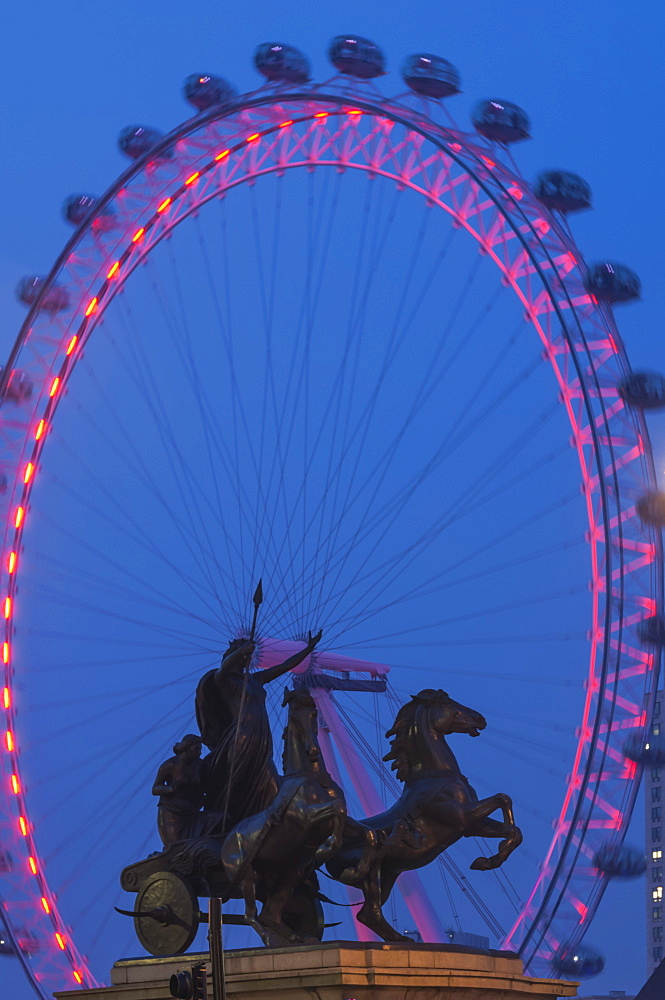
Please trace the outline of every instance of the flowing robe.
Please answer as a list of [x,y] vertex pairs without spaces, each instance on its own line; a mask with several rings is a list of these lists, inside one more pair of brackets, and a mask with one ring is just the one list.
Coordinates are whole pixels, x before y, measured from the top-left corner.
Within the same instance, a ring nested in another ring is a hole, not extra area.
[[[198,683],[196,695],[196,715],[203,742],[211,750],[204,760],[206,788],[206,814],[217,817],[214,826],[216,832],[226,832],[241,820],[265,809],[279,792],[280,781],[273,757],[273,743],[266,706],[266,695],[260,674],[249,673],[245,679],[241,670],[214,669],[205,674]],[[242,700],[242,684],[246,684],[244,704]],[[242,704],[242,718],[238,725],[238,716]]]

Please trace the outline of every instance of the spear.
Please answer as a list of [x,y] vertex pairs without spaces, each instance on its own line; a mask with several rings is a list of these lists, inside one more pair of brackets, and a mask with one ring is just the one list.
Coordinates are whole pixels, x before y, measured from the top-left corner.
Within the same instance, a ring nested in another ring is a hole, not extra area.
[[249,641],[253,641],[255,634],[259,608],[263,601],[262,579],[260,579],[253,597],[254,611],[252,624],[249,637]]

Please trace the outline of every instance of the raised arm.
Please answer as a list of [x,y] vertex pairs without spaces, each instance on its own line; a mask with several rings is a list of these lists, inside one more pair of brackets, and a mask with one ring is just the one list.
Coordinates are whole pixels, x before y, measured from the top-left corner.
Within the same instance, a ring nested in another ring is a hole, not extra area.
[[314,649],[322,637],[322,631],[320,631],[314,636],[309,632],[309,638],[307,643],[302,650],[290,657],[282,663],[266,669],[258,674],[257,677],[263,685],[267,684],[277,679],[300,664]]

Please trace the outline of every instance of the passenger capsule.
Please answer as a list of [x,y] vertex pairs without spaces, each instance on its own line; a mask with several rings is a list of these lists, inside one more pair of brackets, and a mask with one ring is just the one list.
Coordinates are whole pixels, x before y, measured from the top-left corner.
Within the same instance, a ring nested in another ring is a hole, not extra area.
[[16,954],[16,950],[9,939],[5,933],[0,932],[0,955],[12,956]]
[[29,929],[23,928],[17,932],[16,939],[21,952],[28,955],[35,954],[41,951],[43,947],[42,940],[38,937]]
[[658,528],[665,528],[665,493],[655,491],[644,495],[636,503],[636,510],[642,521]]
[[645,645],[661,646],[665,646],[665,618],[660,615],[654,615],[639,622],[637,626],[637,632],[640,642]]
[[377,45],[367,39],[357,36],[351,36],[341,35],[334,38],[329,46],[328,55],[332,64],[340,73],[362,79],[371,79],[383,75],[385,71],[385,60],[382,52]]
[[611,262],[601,262],[591,265],[584,279],[584,286],[587,292],[599,301],[613,304],[630,301],[640,297],[641,289],[640,279],[634,271],[624,265]]
[[627,759],[643,766],[662,766],[665,762],[665,743],[661,736],[645,736],[641,733],[633,733],[625,742],[622,747],[624,755]]
[[[85,194],[76,194],[68,197],[63,204],[63,215],[66,221],[77,227],[86,221],[95,210],[99,200],[96,196]],[[97,211],[93,224],[94,229],[105,231],[113,228],[116,223],[115,213],[111,205],[106,205],[101,211]]]
[[552,962],[554,969],[557,974],[576,979],[590,978],[601,973],[605,966],[605,961],[600,952],[587,945],[580,945],[576,947],[569,947],[564,945],[557,950]]
[[621,381],[618,386],[619,395],[628,405],[644,410],[657,409],[665,407],[665,377],[657,373],[645,371],[632,372]]
[[535,196],[551,210],[567,213],[575,212],[591,207],[591,188],[580,176],[570,172],[558,170],[551,170],[542,173],[537,177],[534,187]]
[[[46,281],[45,277],[36,275],[23,277],[17,285],[16,294],[20,301],[29,308],[34,305],[41,293]],[[68,308],[70,301],[69,293],[64,287],[52,283],[41,302],[41,307],[49,312],[56,313]]]
[[[19,404],[27,401],[31,398],[33,391],[33,383],[26,373],[15,368],[10,374],[5,391],[5,398],[15,403]],[[0,366],[0,375],[4,369]],[[0,872],[3,870],[0,862]]]
[[[159,144],[163,138],[163,133],[156,129],[139,125],[131,125],[122,129],[118,137],[118,144],[122,153],[133,160],[138,160]],[[167,151],[160,153],[160,158],[170,158],[171,154]]]
[[614,878],[626,880],[637,878],[646,871],[646,859],[643,851],[638,848],[625,845],[619,846],[608,844],[599,849],[594,856],[593,861],[594,866],[605,875]]
[[409,56],[402,65],[402,76],[408,87],[416,93],[429,98],[440,99],[448,97],[460,92],[460,76],[455,66],[439,56],[424,53]]
[[188,75],[183,86],[183,93],[187,101],[200,111],[204,111],[216,106],[224,106],[233,103],[237,96],[236,90],[229,82],[222,78],[208,74],[195,74]]
[[492,100],[483,100],[475,106],[472,116],[472,123],[476,130],[487,139],[501,143],[511,143],[530,138],[530,122],[526,113],[519,107],[511,102]]
[[290,84],[304,84],[310,79],[310,65],[306,56],[297,49],[291,46],[278,43],[262,43],[256,50],[254,56],[254,63],[259,72],[271,82],[282,82]]

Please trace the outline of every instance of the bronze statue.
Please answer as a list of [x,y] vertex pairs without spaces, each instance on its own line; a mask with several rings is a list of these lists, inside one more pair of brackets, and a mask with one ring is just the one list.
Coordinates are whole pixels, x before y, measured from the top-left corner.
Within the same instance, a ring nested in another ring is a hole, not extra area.
[[[391,749],[384,759],[393,761],[392,766],[405,787],[401,797],[384,813],[359,821],[347,821],[342,848],[325,865],[332,877],[357,886],[363,891],[364,902],[356,917],[386,941],[409,940],[394,929],[383,916],[382,909],[400,873],[425,866],[462,837],[502,838],[498,852],[489,858],[478,857],[470,868],[486,870],[500,866],[522,841],[522,833],[515,824],[510,796],[500,792],[481,801],[459,768],[456,758],[446,743],[445,735],[462,732],[476,738],[487,723],[481,714],[454,701],[442,690],[425,689],[399,710],[393,728],[385,735],[393,737]],[[367,848],[370,832],[378,838],[377,846]],[[490,814],[501,809],[503,821],[491,819]]]
[[211,751],[204,761],[206,773],[206,812],[221,816],[221,827],[214,830],[219,833],[229,829],[241,820],[265,809],[278,793],[280,781],[273,759],[273,743],[267,711],[265,687],[297,666],[313,651],[322,636],[321,632],[309,638],[302,650],[279,665],[260,671],[250,672],[249,667],[255,645],[252,640],[238,639],[231,642],[218,668],[210,671],[200,679],[196,693],[196,715],[203,742]]
[[204,803],[204,791],[201,756],[202,742],[200,737],[189,734],[173,746],[174,756],[162,763],[158,770],[152,790],[152,795],[159,796],[158,815],[158,830],[164,847],[168,848],[173,844],[196,835],[198,829],[201,809]]
[[[196,711],[202,737],[188,735],[173,747],[175,756],[161,764],[152,791],[159,799],[158,828],[165,849],[123,870],[121,886],[138,894],[133,916],[140,941],[155,956],[183,952],[194,939],[199,918],[198,897],[243,898],[246,918],[268,946],[321,940],[323,921],[316,869],[324,864],[332,878],[359,888],[365,897],[357,918],[386,941],[407,940],[384,919],[382,909],[400,873],[425,866],[463,836],[501,839],[495,855],[477,858],[470,867],[483,870],[499,867],[520,844],[523,836],[514,821],[511,799],[503,792],[480,800],[461,770],[445,737],[456,732],[476,737],[486,725],[483,715],[454,701],[443,690],[423,689],[400,709],[390,732],[391,750],[386,756],[404,787],[400,798],[382,814],[360,820],[348,817],[343,791],[328,774],[318,742],[316,704],[306,690],[287,691],[288,721],[284,733],[283,776],[276,771],[264,687],[301,663],[321,639],[320,631],[284,663],[263,671],[249,672],[254,640],[239,639],[231,643],[219,667],[203,676],[196,691]],[[202,743],[211,749],[207,757],[200,760]],[[260,586],[255,597],[255,622],[260,598]],[[490,818],[499,809],[503,819]]]

